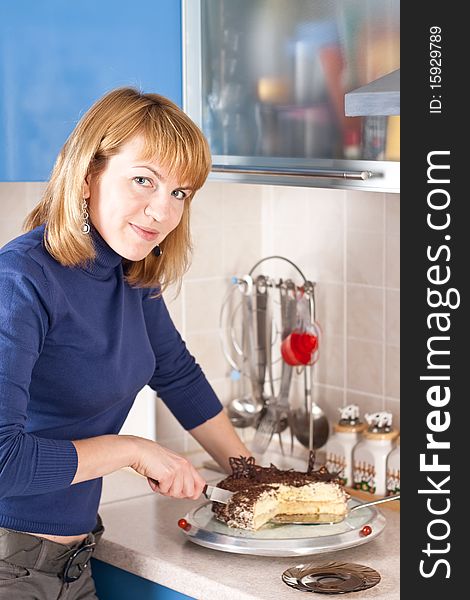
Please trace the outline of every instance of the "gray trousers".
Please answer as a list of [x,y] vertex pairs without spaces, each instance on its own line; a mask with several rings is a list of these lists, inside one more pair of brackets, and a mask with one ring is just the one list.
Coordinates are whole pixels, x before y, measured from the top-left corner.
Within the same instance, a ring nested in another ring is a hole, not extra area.
[[95,547],[103,532],[101,520],[98,516],[98,525],[83,542],[69,545],[61,544],[36,536],[7,529],[0,528],[0,600],[98,600],[91,572],[90,559]]
[[32,569],[28,569],[0,560],[0,600],[98,600],[93,579],[91,575],[91,568],[89,564],[78,580],[71,583],[64,583],[59,576],[46,573]]

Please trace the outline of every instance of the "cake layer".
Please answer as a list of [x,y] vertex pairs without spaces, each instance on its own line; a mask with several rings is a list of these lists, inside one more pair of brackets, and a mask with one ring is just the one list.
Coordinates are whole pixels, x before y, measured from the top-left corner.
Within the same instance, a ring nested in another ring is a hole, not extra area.
[[325,514],[344,515],[347,511],[347,501],[349,497],[337,478],[336,474],[331,474],[323,467],[318,471],[303,473],[291,470],[283,471],[272,465],[268,468],[261,467],[246,459],[239,459],[233,474],[217,485],[234,493],[227,504],[213,503],[213,510],[217,518],[231,527],[257,530],[278,514],[314,515]]

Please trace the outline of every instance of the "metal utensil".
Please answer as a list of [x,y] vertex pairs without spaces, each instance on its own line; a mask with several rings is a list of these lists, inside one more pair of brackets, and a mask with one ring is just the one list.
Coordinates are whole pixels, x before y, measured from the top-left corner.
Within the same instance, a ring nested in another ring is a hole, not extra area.
[[[298,440],[311,451],[322,447],[327,441],[329,434],[329,422],[323,410],[317,405],[313,399],[312,390],[312,373],[313,367],[318,359],[319,351],[317,350],[313,357],[312,363],[304,367],[304,398],[305,406],[304,410],[298,409],[293,413],[292,418],[294,433]],[[312,327],[319,336],[320,329],[315,317],[315,305],[314,290],[315,284],[310,281],[306,281],[304,285],[304,292],[305,296],[308,300],[310,317]]]
[[352,513],[367,507],[401,499],[399,493],[398,495],[390,496],[359,504],[351,508],[343,515],[325,514],[327,513],[316,515],[277,515],[270,520],[270,523],[287,524],[298,524],[303,525],[310,524],[314,525],[335,524],[343,521]]
[[[230,400],[227,406],[227,412],[230,420],[235,427],[240,428],[245,428],[253,425],[258,417],[264,405],[246,391],[245,381],[246,377],[245,372],[246,367],[242,366],[241,371],[238,371],[240,386],[240,395]],[[242,331],[242,347],[246,349],[246,332],[244,328]],[[247,360],[245,352],[243,355],[244,363]]]
[[[253,283],[250,276],[246,276],[239,282],[239,287],[242,292],[242,311],[243,317],[242,340],[242,353],[243,365],[241,369],[241,396],[234,399],[228,404],[228,415],[234,425],[241,428],[250,426],[255,424],[264,406],[263,400],[260,394],[255,359],[255,349],[253,319],[253,314],[252,295]],[[252,389],[251,394],[245,393],[244,377],[248,371]]]
[[220,488],[206,484],[203,489],[203,495],[208,499],[212,501],[221,503],[226,504],[230,499],[233,495],[235,493],[230,491]]
[[[290,434],[290,452],[293,453],[294,439],[294,434],[292,426],[291,410],[289,400],[289,395],[293,371],[293,367],[282,360],[281,371],[281,383],[277,403],[278,409],[276,429],[275,430],[279,437],[279,442],[282,454],[285,455],[281,434],[287,424],[289,426]],[[296,320],[296,287],[293,281],[289,279],[280,283],[281,324],[282,329],[281,336],[281,341],[285,339],[292,331],[295,326]]]
[[274,389],[274,382],[272,366],[272,328],[273,324],[272,319],[271,294],[267,293],[267,297],[265,315],[265,320],[266,324],[265,329],[266,336],[265,347],[267,383],[264,387],[265,394],[263,395],[265,408],[261,414],[252,443],[252,448],[254,452],[261,454],[265,452],[273,436],[278,420],[277,400]]

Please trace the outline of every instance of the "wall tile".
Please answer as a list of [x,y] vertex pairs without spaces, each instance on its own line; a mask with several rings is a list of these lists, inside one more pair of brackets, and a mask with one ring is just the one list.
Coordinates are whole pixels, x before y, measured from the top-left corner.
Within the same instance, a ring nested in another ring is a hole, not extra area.
[[271,188],[272,205],[272,225],[275,227],[282,227],[292,225],[297,226],[300,217],[306,213],[308,202],[308,188],[300,188],[279,186]]
[[347,390],[346,398],[347,400],[347,404],[355,404],[359,406],[360,412],[360,417],[363,422],[365,422],[365,414],[370,413],[387,410],[385,398],[380,395],[373,395],[356,391]]
[[191,229],[193,232],[195,228],[213,226],[218,226],[221,222],[223,218],[223,210],[224,204],[223,197],[225,188],[223,183],[219,182],[208,182],[196,193],[191,205]]
[[261,201],[264,190],[263,186],[247,184],[233,184],[229,183],[223,185],[223,192],[221,198],[223,205],[223,216],[224,222],[231,225],[250,224],[260,224],[261,208]]
[[34,208],[40,201],[45,190],[47,186],[47,182],[28,182],[20,184],[24,187],[26,206],[27,206],[27,212]]
[[400,233],[400,194],[385,194],[386,218],[386,234],[399,235]]
[[383,348],[382,344],[357,340],[353,340],[349,339],[347,346],[347,387],[357,391],[363,391],[367,393],[378,394],[382,394],[382,356]]
[[340,284],[320,281],[315,288],[316,310],[316,318],[325,334],[339,335],[343,335],[344,331],[344,286]]
[[393,288],[400,288],[400,236],[388,235],[386,238],[386,263],[385,286]]
[[[243,391],[240,386],[239,382],[234,382],[229,378],[222,378],[214,379],[214,378],[209,381],[217,396],[225,407],[233,398],[238,397],[243,395]],[[248,385],[246,389],[248,392]]]
[[247,224],[236,226],[230,223],[224,223],[222,248],[217,251],[222,252],[223,260],[223,274],[229,279],[233,276],[241,276],[247,273],[261,257],[261,237],[259,224]]
[[324,411],[330,423],[330,436],[333,430],[332,425],[338,422],[340,414],[339,413],[339,408],[343,406],[344,398],[343,390],[339,388],[329,387],[319,385],[315,387],[313,396],[314,400]]
[[313,231],[309,223],[303,222],[294,228],[288,227],[275,229],[274,244],[277,252],[293,260],[304,273],[307,278],[319,282],[343,282],[343,233],[341,229]]
[[383,314],[384,310],[383,301],[383,291],[379,288],[372,288],[355,285],[347,285],[347,336],[374,341],[383,341]]
[[177,438],[181,438],[184,432],[183,428],[160,398],[157,399],[156,420],[156,440],[164,445],[168,441]]
[[[346,192],[342,190],[333,190],[313,188],[304,188],[306,191],[307,209],[305,215],[305,221],[316,231],[324,229],[330,230],[343,228],[343,218],[345,207]],[[297,221],[301,215],[297,215]]]
[[224,235],[221,227],[199,227],[193,229],[192,239],[193,243],[193,252],[190,267],[185,277],[191,279],[195,278],[220,276],[223,271],[223,252],[221,252]]
[[183,306],[182,289],[178,295],[176,295],[178,289],[174,286],[170,286],[164,293],[163,296],[171,317],[174,323],[176,328],[181,332],[183,328]]
[[26,198],[27,197],[25,184],[10,182],[0,182],[0,199],[2,210],[2,218],[19,220],[27,213],[28,207]]
[[384,208],[384,194],[364,191],[347,191],[346,196],[347,228],[351,230],[372,232],[381,234],[383,230]]
[[386,398],[385,404],[386,410],[392,413],[392,425],[394,429],[400,431],[400,415],[401,417],[400,408],[400,403],[399,399],[395,398]]
[[388,290],[386,292],[386,340],[387,344],[398,346],[400,345],[400,291]]
[[[0,247],[4,246],[7,243],[18,236],[22,233],[22,219],[16,218],[0,219]],[[1,197],[0,202],[1,204]]]
[[193,280],[189,279],[183,284],[184,292],[184,303],[186,330],[185,333],[199,332],[206,330],[215,330],[219,328],[219,315],[221,306],[221,302],[228,288],[228,283],[221,278],[215,279],[201,279]]
[[400,398],[400,351],[398,347],[386,345],[385,349],[386,355],[386,368],[385,391],[386,395],[396,399]]
[[206,376],[209,380],[229,377],[230,369],[223,355],[218,331],[207,331],[199,333],[191,333],[186,335],[185,339],[188,349],[194,356],[197,363],[199,363]]
[[313,370],[314,376],[314,380],[320,383],[336,386],[344,386],[344,359],[343,336],[323,335],[321,339],[320,354],[318,361],[315,365]]
[[381,411],[387,411],[392,413],[392,427],[395,429],[400,430],[400,405],[399,400],[377,396],[367,395],[356,392],[348,391],[347,396],[347,403],[353,403],[358,405],[360,409],[360,419],[365,422],[365,414]]
[[369,233],[364,233],[359,231],[349,230],[347,238],[347,281],[351,283],[358,283],[378,286],[382,286],[384,281],[383,264],[383,256],[384,248],[383,237],[381,234]]

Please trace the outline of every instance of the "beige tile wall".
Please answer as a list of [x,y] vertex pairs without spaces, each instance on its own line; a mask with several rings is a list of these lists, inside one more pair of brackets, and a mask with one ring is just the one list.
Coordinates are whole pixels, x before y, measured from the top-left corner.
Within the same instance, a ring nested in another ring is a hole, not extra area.
[[[219,331],[219,316],[222,299],[231,286],[231,277],[244,275],[262,257],[281,255],[293,261],[309,279],[316,281],[317,319],[322,326],[323,338],[320,359],[314,369],[314,397],[332,420],[337,421],[337,408],[346,403],[357,402],[363,412],[385,409],[392,411],[398,428],[400,415],[399,392],[399,284],[399,227],[400,197],[394,194],[208,182],[195,198],[192,209],[193,261],[182,286],[180,295],[174,298],[174,290],[168,290],[166,298],[175,323],[224,404],[240,391],[239,384],[230,380],[228,366],[222,354]],[[126,432],[147,435],[180,451],[194,449],[194,444],[162,403],[158,402],[156,424],[153,416],[154,396],[147,388],[140,394],[125,427]],[[0,245],[19,233],[22,219],[39,198],[44,185],[40,183],[0,183],[0,204],[2,211],[0,222]],[[298,276],[285,262],[273,259],[265,262],[260,271],[274,276]],[[297,377],[293,388],[296,402],[302,402],[303,386],[301,378]]]

